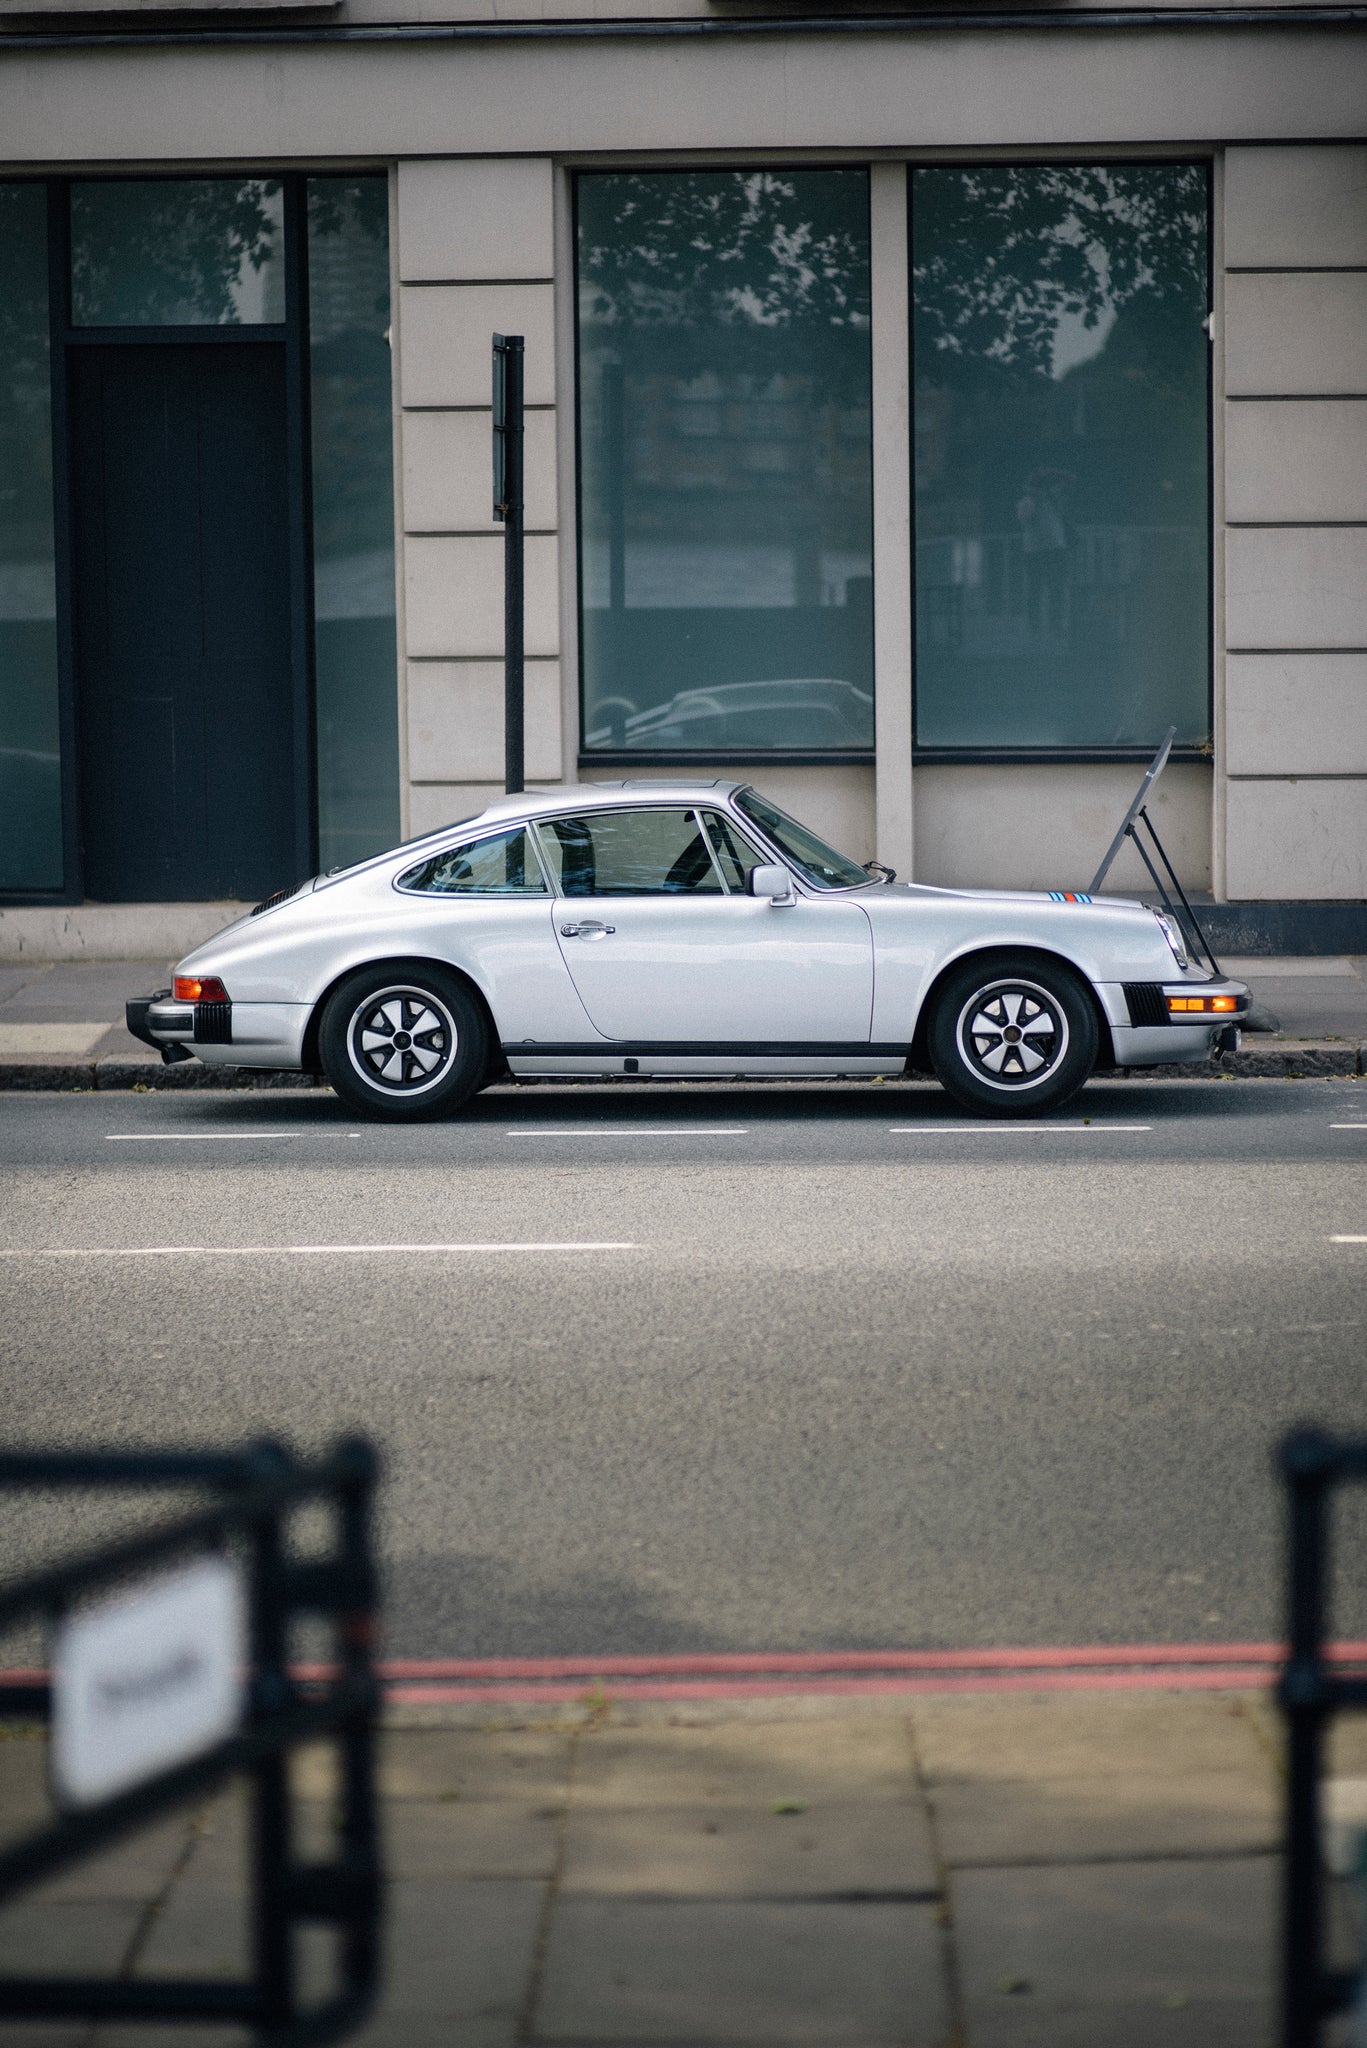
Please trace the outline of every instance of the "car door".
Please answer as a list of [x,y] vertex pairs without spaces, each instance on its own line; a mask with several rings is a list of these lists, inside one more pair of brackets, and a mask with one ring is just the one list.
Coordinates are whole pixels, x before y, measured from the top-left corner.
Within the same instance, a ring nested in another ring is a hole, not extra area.
[[[871,1028],[873,965],[871,928],[863,907],[847,898],[799,896],[784,908],[744,893],[744,866],[713,844],[699,807],[664,804],[595,809],[539,821],[538,836],[558,890],[555,931],[575,988],[597,1032],[642,1048],[811,1053],[868,1046]],[[766,857],[747,847],[749,866]],[[732,846],[745,843],[731,823]]]
[[444,959],[470,974],[487,998],[503,1043],[565,1042],[590,1038],[592,1033],[556,940],[554,912],[557,908],[532,837],[524,824],[479,832],[426,858],[398,877],[397,890],[409,901],[402,942],[414,951]]

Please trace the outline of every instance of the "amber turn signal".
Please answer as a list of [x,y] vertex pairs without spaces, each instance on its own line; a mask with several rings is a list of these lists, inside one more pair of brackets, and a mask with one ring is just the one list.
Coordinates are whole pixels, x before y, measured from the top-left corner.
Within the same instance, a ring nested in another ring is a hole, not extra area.
[[1170,1013],[1233,1013],[1237,1007],[1236,997],[1226,995],[1200,996],[1178,996],[1168,995],[1167,1006]]
[[193,1002],[226,1002],[230,999],[222,982],[218,977],[202,977],[174,976],[173,993],[175,1000]]

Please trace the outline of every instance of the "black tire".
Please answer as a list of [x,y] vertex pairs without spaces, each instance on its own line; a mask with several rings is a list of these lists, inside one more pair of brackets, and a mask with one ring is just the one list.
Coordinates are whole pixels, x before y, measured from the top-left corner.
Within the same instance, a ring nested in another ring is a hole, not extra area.
[[483,1008],[457,976],[431,963],[397,963],[357,971],[341,983],[326,1002],[318,1043],[324,1071],[339,1097],[357,1112],[378,1120],[415,1121],[437,1118],[461,1107],[483,1084],[489,1061],[489,1031]]
[[937,994],[928,1032],[929,1053],[938,1081],[958,1104],[976,1113],[1001,1117],[1027,1117],[1056,1109],[1078,1094],[1094,1070],[1099,1044],[1099,1027],[1090,994],[1078,976],[1063,964],[1024,954],[1003,953],[974,959],[950,975]]

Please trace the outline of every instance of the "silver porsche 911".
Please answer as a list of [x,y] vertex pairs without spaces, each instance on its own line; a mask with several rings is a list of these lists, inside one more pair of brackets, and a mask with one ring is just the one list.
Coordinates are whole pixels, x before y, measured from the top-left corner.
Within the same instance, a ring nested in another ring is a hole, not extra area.
[[889,871],[845,858],[746,784],[722,780],[650,780],[524,793],[385,854],[279,892],[184,958],[170,989],[128,1004],[129,1029],[168,1059],[322,1073],[354,1111],[403,1121],[449,1113],[500,1076],[873,1076],[931,1069],[958,1104],[981,1115],[1024,1116],[1058,1108],[1097,1070],[1197,1060],[1236,1042],[1249,991],[1194,964],[1173,921],[1137,901],[898,884]]

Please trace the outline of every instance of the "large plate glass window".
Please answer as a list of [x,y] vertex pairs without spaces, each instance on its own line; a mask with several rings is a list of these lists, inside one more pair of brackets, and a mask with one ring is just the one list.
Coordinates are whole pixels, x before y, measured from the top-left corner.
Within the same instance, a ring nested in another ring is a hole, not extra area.
[[59,701],[55,593],[46,190],[42,184],[0,183],[0,517],[0,887],[21,891],[60,888],[63,879]]
[[862,169],[583,174],[577,184],[580,481],[582,746],[586,754],[735,756],[860,754],[873,746],[871,467],[868,179]]
[[1149,751],[1173,723],[1179,746],[1204,747],[1209,739],[1208,177],[1203,164],[936,167],[912,172],[916,638],[916,740],[919,752]]
[[352,864],[392,845],[400,833],[388,214],[388,188],[385,176],[314,177],[308,180],[308,255],[318,831],[321,866]]

